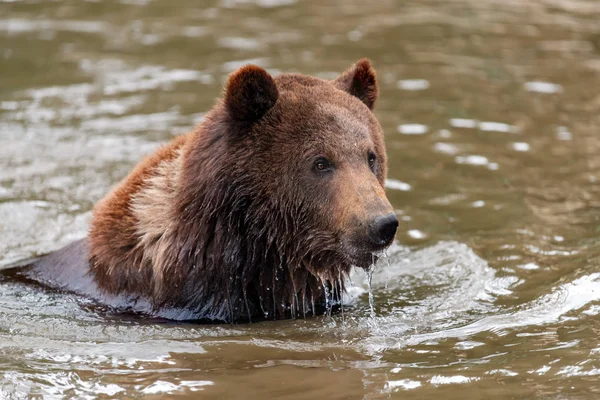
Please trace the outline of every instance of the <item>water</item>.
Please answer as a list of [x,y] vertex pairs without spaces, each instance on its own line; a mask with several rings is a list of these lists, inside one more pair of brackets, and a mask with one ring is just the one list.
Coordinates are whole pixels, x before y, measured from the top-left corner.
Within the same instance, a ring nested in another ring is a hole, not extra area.
[[274,72],[290,70],[330,78],[360,57],[371,57],[377,69],[382,91],[375,110],[386,133],[390,168],[387,192],[400,220],[397,242],[372,275],[375,316],[371,318],[365,271],[353,275],[344,314],[247,325],[200,326],[116,315],[82,298],[5,281],[0,284],[0,398],[188,397],[193,398],[378,398],[596,399],[600,390],[600,224],[599,220],[600,166],[600,4],[593,0],[498,1],[494,0],[336,2],[265,0],[177,1],[137,1],[0,2],[0,266],[52,250],[85,235],[93,204],[143,157],[172,136],[189,130],[211,108],[229,72],[250,60]]
[[371,318],[375,318],[376,314],[375,311],[375,307],[373,289],[372,282],[373,274],[375,269],[375,265],[371,265],[366,271],[367,275],[367,280],[366,278],[367,283],[368,297],[370,313]]

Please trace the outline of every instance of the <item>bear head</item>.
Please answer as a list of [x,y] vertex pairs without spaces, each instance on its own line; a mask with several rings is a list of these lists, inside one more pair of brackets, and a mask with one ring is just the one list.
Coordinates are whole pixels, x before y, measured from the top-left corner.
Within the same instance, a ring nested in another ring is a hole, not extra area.
[[[246,304],[250,292],[254,292],[265,315],[286,313],[280,309],[293,308],[298,294],[320,297],[330,289],[340,295],[343,290],[343,280],[353,266],[365,268],[373,264],[379,253],[392,243],[398,223],[394,210],[385,196],[386,156],[382,130],[372,111],[378,92],[376,75],[369,61],[363,58],[333,81],[297,74],[282,74],[274,78],[264,69],[251,65],[239,69],[229,77],[223,98],[206,118],[204,132],[187,155],[184,182],[188,183],[179,203],[182,221],[193,221],[208,213],[213,219],[202,217],[201,226],[190,232],[203,247],[195,252],[213,253],[207,257],[229,271],[230,284],[242,291]],[[273,298],[272,307],[263,305],[265,297]],[[214,251],[221,255],[215,260]]]

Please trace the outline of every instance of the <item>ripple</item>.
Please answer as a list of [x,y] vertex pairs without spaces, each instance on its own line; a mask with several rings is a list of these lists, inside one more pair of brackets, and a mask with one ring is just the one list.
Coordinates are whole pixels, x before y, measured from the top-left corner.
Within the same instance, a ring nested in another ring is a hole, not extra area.
[[146,387],[141,390],[142,393],[147,394],[153,394],[166,393],[170,394],[177,391],[181,390],[186,387],[190,388],[193,392],[204,390],[204,386],[210,386],[215,384],[211,381],[181,381],[178,385],[167,381],[157,380],[157,381]]
[[514,133],[518,132],[518,128],[514,126],[505,123],[497,122],[483,121],[478,124],[479,129],[482,131],[500,132],[507,133]]
[[421,382],[413,380],[407,379],[403,379],[401,380],[395,380],[386,382],[386,389],[393,389],[400,388],[406,390],[416,389],[417,388],[421,386]]
[[266,68],[269,66],[269,60],[265,58],[250,58],[252,59],[235,60],[226,62],[222,65],[222,69],[227,73],[235,71],[237,69],[249,64],[253,64],[261,67]]
[[419,124],[402,124],[397,127],[398,132],[405,135],[421,135],[427,133],[428,129],[429,128],[425,125]]
[[1,396],[5,389],[11,396],[17,393],[27,393],[35,395],[41,395],[45,398],[64,398],[73,396],[81,398],[88,398],[95,397],[99,395],[114,396],[126,390],[116,384],[112,383],[105,384],[98,381],[90,381],[82,378],[75,372],[55,372],[37,374],[31,373],[24,373],[13,371],[8,371],[3,374],[7,383],[3,385],[0,391]]
[[458,153],[459,151],[458,147],[456,145],[447,143],[439,142],[437,142],[434,146],[435,151],[441,153],[447,154],[450,155],[454,155]]
[[498,164],[494,162],[490,162],[487,157],[479,155],[467,155],[465,156],[456,156],[454,161],[458,164],[465,164],[475,166],[485,166],[491,170],[496,170],[499,168]]
[[402,191],[410,191],[412,188],[410,184],[401,181],[396,179],[392,179],[388,178],[385,182],[385,187],[390,189]]
[[561,85],[548,82],[538,81],[533,81],[525,83],[525,88],[527,91],[546,94],[560,93],[563,90]]
[[165,88],[174,83],[195,81],[202,82],[204,79],[208,83],[213,83],[213,78],[206,78],[207,76],[198,71],[182,69],[175,69],[169,70],[160,66],[143,66],[133,70],[109,73],[106,78],[107,82],[102,89],[105,95],[113,95],[122,93],[137,92],[157,89],[158,88]]
[[255,5],[266,8],[272,8],[291,5],[296,3],[297,0],[222,0],[221,2],[223,6],[228,8],[237,7],[241,5],[246,5],[250,4]]
[[481,332],[490,331],[498,332],[504,330],[508,330],[530,325],[539,326],[559,321],[562,316],[574,310],[579,310],[591,302],[600,300],[600,273],[595,273],[577,279],[571,283],[559,286],[555,291],[536,300],[524,306],[522,310],[511,313],[493,315],[485,317],[465,326],[428,334],[416,335],[406,341],[410,343],[418,343],[434,339],[468,337]]
[[241,37],[222,37],[224,38],[219,38],[218,42],[220,46],[233,49],[242,50],[256,50],[263,46],[258,40],[249,38]]
[[9,19],[4,19],[0,20],[0,31],[6,31],[10,34],[20,34],[46,30],[61,31],[68,31],[82,33],[102,33],[107,31],[107,27],[106,23],[98,21],[60,20],[62,21],[50,20],[33,20],[14,18]]
[[448,376],[444,376],[436,375],[430,379],[430,383],[434,385],[460,384],[463,384],[479,380],[479,377],[467,377],[462,375]]
[[179,120],[180,116],[177,111],[167,111],[162,113],[130,115],[119,118],[104,118],[88,119],[81,124],[82,129],[101,132],[116,131],[124,129],[130,132],[141,132],[151,130],[164,131],[168,130]]
[[478,121],[472,119],[454,118],[450,120],[450,124],[452,127],[459,128],[464,128],[469,129],[476,128],[478,124]]
[[530,146],[528,143],[524,142],[514,142],[513,144],[512,142],[512,147],[515,151],[522,152],[526,152],[530,151]]
[[412,229],[414,230],[408,230],[407,232],[408,236],[409,236],[414,239],[418,239],[418,240],[426,238],[427,235],[421,231],[416,229]]
[[422,79],[408,79],[406,80],[401,80],[397,81],[396,86],[398,89],[410,91],[419,91],[428,89],[430,85],[429,81]]
[[578,365],[574,365],[570,366],[566,366],[561,368],[555,375],[563,375],[568,377],[579,376],[596,376],[600,375],[600,368],[596,368],[592,367],[587,370],[584,366]]
[[561,126],[557,128],[556,135],[559,140],[564,141],[568,141],[572,140],[573,136],[572,134],[567,127]]

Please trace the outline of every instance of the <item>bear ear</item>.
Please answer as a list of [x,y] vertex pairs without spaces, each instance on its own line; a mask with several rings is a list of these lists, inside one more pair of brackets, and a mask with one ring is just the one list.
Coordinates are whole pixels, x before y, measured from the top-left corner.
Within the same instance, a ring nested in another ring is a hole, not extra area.
[[378,86],[375,71],[372,66],[370,60],[363,58],[347,70],[334,81],[334,85],[338,88],[345,91],[359,99],[369,107],[369,109],[373,109],[376,100],[378,96]]
[[276,102],[278,98],[278,91],[274,81],[270,74],[262,68],[255,65],[248,65],[239,69],[231,74],[226,85],[225,96],[224,103],[231,117],[235,120],[242,122],[251,123],[256,121],[262,117]]

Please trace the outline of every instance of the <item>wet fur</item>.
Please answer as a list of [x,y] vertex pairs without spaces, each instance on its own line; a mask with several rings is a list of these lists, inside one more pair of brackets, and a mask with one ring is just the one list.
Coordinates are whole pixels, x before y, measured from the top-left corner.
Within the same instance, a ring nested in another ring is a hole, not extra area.
[[[375,186],[376,198],[385,198],[383,187],[386,171],[385,151],[379,126],[369,109],[373,107],[377,94],[375,75],[368,60],[362,60],[333,82],[291,73],[273,79],[261,68],[249,66],[238,71],[229,80],[224,101],[220,101],[195,131],[178,137],[139,164],[120,184],[95,207],[89,237],[37,261],[27,272],[28,276],[51,286],[84,294],[116,306],[123,306],[174,319],[207,319],[234,322],[266,318],[277,319],[322,313],[324,304],[344,292],[344,281],[353,263],[335,233],[344,229],[340,221],[356,211],[360,204],[341,204],[330,218],[314,211],[334,197],[343,197],[343,186],[307,196],[302,185],[304,177],[295,175],[300,168],[297,154],[283,154],[272,160],[263,155],[273,153],[272,147],[299,135],[297,122],[301,121],[308,133],[323,130],[322,122],[311,116],[324,111],[335,114],[329,104],[336,104],[358,122],[342,128],[360,135],[365,128],[372,135],[378,157],[377,184],[365,181],[364,185]],[[321,99],[317,104],[293,99],[298,88]],[[271,135],[269,142],[256,139],[261,135]],[[343,125],[348,118],[327,123]],[[337,143],[326,141],[334,151]],[[279,94],[287,92],[285,103]]]

